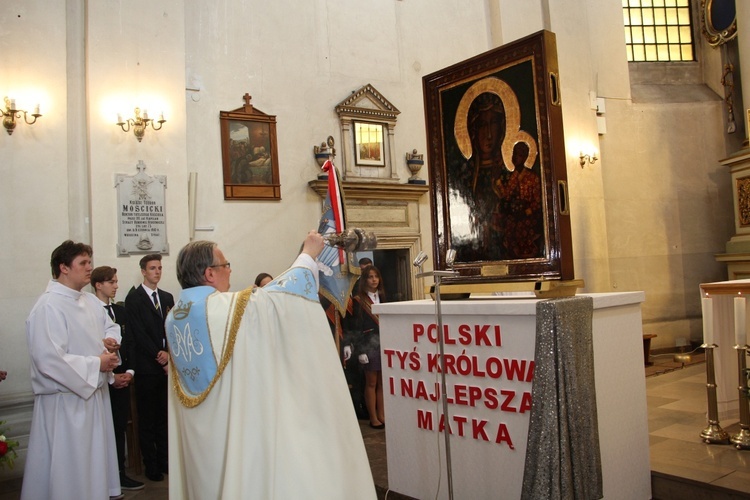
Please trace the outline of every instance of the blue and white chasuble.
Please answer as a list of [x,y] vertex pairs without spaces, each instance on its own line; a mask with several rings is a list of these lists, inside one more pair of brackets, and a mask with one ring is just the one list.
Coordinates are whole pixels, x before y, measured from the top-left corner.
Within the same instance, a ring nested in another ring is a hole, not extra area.
[[223,293],[207,287],[184,290],[167,320],[170,359],[169,424],[169,493],[172,498],[203,500],[220,498],[279,499],[313,498],[374,500],[376,496],[368,459],[341,365],[323,308],[318,300],[317,265],[309,255],[301,254],[293,266],[264,288]]

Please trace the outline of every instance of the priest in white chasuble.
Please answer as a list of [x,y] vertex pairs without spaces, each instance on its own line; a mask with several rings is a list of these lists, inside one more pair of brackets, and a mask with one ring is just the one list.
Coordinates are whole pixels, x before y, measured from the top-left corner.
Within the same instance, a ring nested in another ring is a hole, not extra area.
[[317,267],[315,260],[323,248],[323,238],[313,230],[305,238],[302,252],[291,268],[264,287],[229,293],[231,266],[214,242],[193,241],[181,250],[177,258],[177,275],[183,291],[167,320],[171,384],[169,414],[169,488],[171,497],[201,500],[228,498],[286,499],[313,498],[340,499],[375,499],[376,494],[365,448],[327,320],[318,299]]

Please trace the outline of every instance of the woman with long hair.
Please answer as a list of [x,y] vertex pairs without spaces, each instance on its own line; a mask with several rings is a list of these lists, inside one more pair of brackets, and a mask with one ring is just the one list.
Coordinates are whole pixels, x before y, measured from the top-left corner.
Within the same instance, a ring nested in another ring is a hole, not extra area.
[[365,402],[369,415],[371,428],[381,429],[385,427],[381,362],[380,354],[379,321],[377,316],[372,312],[371,305],[385,302],[385,295],[380,271],[375,266],[367,266],[362,271],[357,292],[351,299],[351,315],[348,321],[349,328],[353,331],[360,332],[355,340],[354,348],[359,362],[363,368],[365,376]]

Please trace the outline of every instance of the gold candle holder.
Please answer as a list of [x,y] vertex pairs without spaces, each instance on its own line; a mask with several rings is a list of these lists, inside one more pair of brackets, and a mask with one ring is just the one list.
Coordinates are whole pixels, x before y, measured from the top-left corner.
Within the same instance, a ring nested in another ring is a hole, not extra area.
[[750,449],[750,408],[748,405],[748,384],[746,370],[746,359],[748,346],[735,345],[737,351],[739,375],[739,384],[738,388],[739,394],[738,404],[739,402],[740,431],[731,437],[730,442],[739,450]]
[[703,344],[702,346],[705,350],[707,382],[708,416],[708,426],[702,431],[700,435],[703,441],[708,444],[728,444],[729,440],[729,436],[727,432],[723,430],[719,424],[714,361],[713,357],[714,353],[714,348],[719,347],[713,343],[711,344]]

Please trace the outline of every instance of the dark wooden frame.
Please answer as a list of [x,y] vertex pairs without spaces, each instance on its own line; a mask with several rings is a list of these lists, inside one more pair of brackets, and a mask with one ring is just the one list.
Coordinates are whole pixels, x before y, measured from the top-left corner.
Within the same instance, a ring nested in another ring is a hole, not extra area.
[[[555,36],[545,30],[423,77],[428,151],[435,270],[446,270],[446,251],[456,249],[454,268],[460,276],[443,279],[447,283],[487,283],[552,279],[573,280],[574,276],[570,219],[567,195],[567,176]],[[538,236],[521,242],[534,247],[534,254],[503,256],[504,249],[522,247],[513,242],[519,232],[506,229],[513,221],[503,207],[512,207],[513,197],[504,197],[491,186],[505,185],[509,175],[500,165],[511,164],[514,145],[520,142],[530,145],[530,151],[519,171],[540,176],[534,182],[541,194],[541,213],[532,212],[535,234],[543,238],[537,247]],[[495,101],[493,109],[501,108],[496,99],[493,94],[502,102],[503,115],[504,140],[492,150],[495,164],[485,168],[471,148],[480,149],[479,145],[470,144],[468,158],[465,152],[471,136],[471,123],[480,123],[479,116],[491,106],[481,104]],[[490,200],[492,213],[489,221],[486,206],[485,200]],[[462,232],[482,224],[481,231]],[[484,176],[498,176],[483,184]],[[507,227],[496,232],[493,227]],[[477,99],[477,108],[470,107]]]
[[[225,200],[281,200],[276,129],[276,117],[262,112],[250,103],[251,96],[246,93],[243,98],[245,103],[242,107],[231,111],[220,111],[224,196]],[[239,128],[247,131],[247,146],[243,146],[231,138],[231,132]],[[260,136],[260,140],[252,141],[253,135]],[[240,158],[233,157],[241,152]]]

